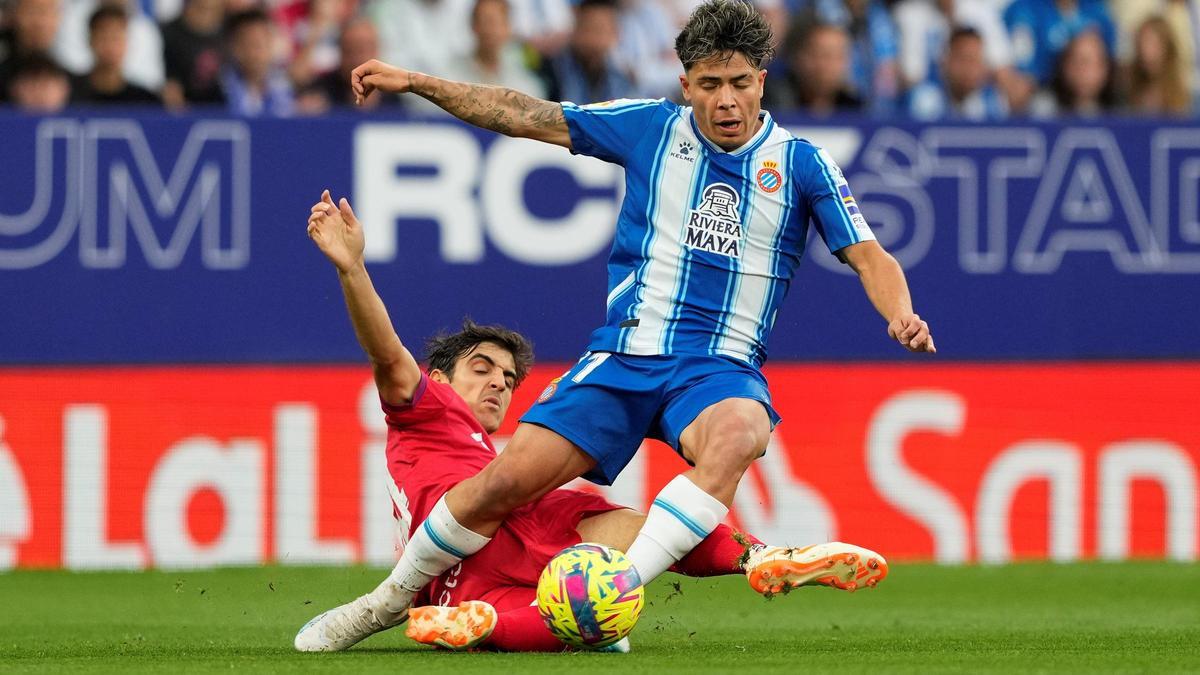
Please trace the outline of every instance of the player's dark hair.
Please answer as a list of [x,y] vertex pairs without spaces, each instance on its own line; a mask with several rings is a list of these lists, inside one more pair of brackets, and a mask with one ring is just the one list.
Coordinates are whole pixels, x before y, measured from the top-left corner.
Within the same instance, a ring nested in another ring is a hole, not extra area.
[[766,20],[750,3],[743,0],[709,0],[694,10],[675,42],[676,52],[685,70],[689,70],[697,63],[716,57],[729,59],[738,53],[743,54],[754,68],[761,68],[774,54],[772,33]]
[[476,348],[479,344],[487,342],[493,343],[509,352],[513,357],[516,376],[514,387],[518,386],[527,376],[534,359],[532,345],[529,340],[519,333],[497,325],[480,325],[467,318],[463,322],[461,330],[455,334],[440,333],[426,342],[426,358],[429,370],[439,369],[452,379],[455,365],[461,358]]
[[101,4],[89,17],[88,25],[89,35],[95,33],[99,24],[107,20],[117,20],[123,25],[128,25],[128,13],[124,8],[118,5],[110,4]]

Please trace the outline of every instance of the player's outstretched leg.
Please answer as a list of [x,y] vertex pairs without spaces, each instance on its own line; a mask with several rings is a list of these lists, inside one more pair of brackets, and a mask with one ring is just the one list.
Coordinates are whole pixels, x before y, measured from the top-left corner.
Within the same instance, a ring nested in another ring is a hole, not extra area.
[[464,650],[473,648],[484,642],[492,633],[497,624],[498,614],[491,604],[481,601],[465,601],[455,607],[429,606],[413,608],[410,612],[410,618],[406,633],[408,637],[419,643],[438,646],[453,650]]
[[303,652],[342,651],[371,635],[402,623],[408,618],[408,611],[390,612],[380,605],[372,594],[366,594],[351,602],[327,611],[313,618],[300,629],[294,640],[295,649]]
[[432,580],[484,546],[491,539],[461,526],[450,511],[444,495],[434,506],[423,524],[414,531],[399,561],[388,577],[371,592],[352,602],[327,611],[309,621],[296,636],[294,643],[298,651],[341,651],[375,633],[403,622],[417,592]]
[[744,566],[750,585],[754,590],[768,597],[806,585],[822,585],[849,591],[864,587],[874,587],[888,575],[888,564],[882,555],[868,549],[840,542],[831,542],[795,548],[786,548],[753,544],[747,548]]

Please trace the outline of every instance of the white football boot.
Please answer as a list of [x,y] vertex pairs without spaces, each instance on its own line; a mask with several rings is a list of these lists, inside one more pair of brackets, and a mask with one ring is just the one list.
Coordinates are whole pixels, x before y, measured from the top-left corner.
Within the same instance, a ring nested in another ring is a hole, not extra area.
[[294,646],[296,650],[304,652],[341,651],[374,634],[403,623],[408,617],[408,609],[393,613],[382,607],[369,593],[351,602],[327,611],[313,618],[302,627],[295,637]]

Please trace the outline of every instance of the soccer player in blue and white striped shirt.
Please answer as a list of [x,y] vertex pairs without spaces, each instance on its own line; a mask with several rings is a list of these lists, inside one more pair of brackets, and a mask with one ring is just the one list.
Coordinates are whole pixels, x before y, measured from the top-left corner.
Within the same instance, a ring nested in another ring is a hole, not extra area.
[[[772,39],[766,22],[749,4],[736,0],[710,0],[696,9],[675,44],[686,73],[680,78],[687,107],[662,100],[624,100],[592,105],[550,103],[504,88],[452,82],[372,61],[354,70],[351,83],[360,99],[376,91],[417,93],[469,123],[512,136],[533,138],[624,166],[626,193],[609,262],[607,317],[578,363],[543,392],[501,454],[477,475],[450,489],[415,533],[390,577],[368,596],[372,617],[352,616],[338,607],[303,628],[304,644],[339,650],[400,619],[417,589],[484,546],[508,513],[579,476],[610,484],[647,436],[672,445],[694,468],[671,481],[655,498],[644,526],[627,553],[647,584],[688,552],[725,518],[742,474],[765,450],[772,427],[778,422],[763,375],[764,347],[803,251],[810,222],[832,252],[857,272],[871,301],[887,321],[887,333],[910,351],[935,351],[927,324],[915,314],[901,267],[877,243],[839,168],[826,152],[778,127],[760,105]],[[757,590],[769,593],[792,583],[798,569],[814,562],[795,549],[752,550],[761,573]],[[842,554],[865,563],[878,557],[846,544]]]

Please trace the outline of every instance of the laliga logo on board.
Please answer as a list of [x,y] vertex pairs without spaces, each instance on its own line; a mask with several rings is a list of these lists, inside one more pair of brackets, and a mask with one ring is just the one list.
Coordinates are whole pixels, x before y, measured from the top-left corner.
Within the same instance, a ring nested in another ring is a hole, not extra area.
[[783,184],[783,177],[777,169],[779,163],[769,160],[763,162],[762,168],[758,172],[756,176],[756,181],[759,188],[764,192],[771,194],[777,192]]

